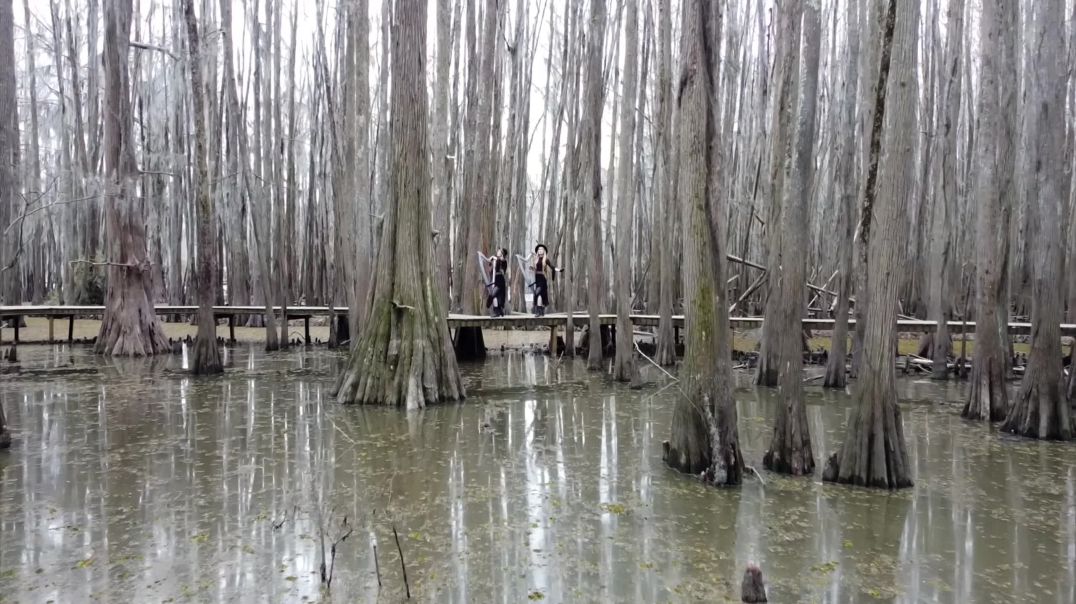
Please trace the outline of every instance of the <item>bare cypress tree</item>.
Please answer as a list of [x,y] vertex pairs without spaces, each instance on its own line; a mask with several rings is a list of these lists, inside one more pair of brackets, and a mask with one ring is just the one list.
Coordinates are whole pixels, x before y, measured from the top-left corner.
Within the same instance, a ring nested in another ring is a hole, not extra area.
[[352,342],[356,341],[360,325],[369,311],[369,299],[374,267],[373,261],[375,241],[372,216],[375,211],[372,194],[372,183],[370,171],[371,156],[369,138],[371,112],[369,62],[370,29],[368,0],[353,0],[351,7],[354,20],[350,23],[348,31],[348,50],[354,49],[354,71],[347,87],[347,99],[345,109],[350,126],[345,133],[346,143],[349,147],[348,156],[354,158],[354,168],[350,173],[354,198],[346,201],[355,207],[352,212],[355,236],[347,251],[354,257],[349,302],[349,320]]
[[108,276],[105,311],[95,348],[96,352],[117,356],[141,356],[157,354],[168,350],[168,344],[154,310],[152,300],[152,286],[141,203],[135,190],[135,162],[131,130],[132,118],[127,60],[132,11],[131,0],[118,0],[104,4],[105,32],[104,52],[105,80],[104,145],[106,233]]
[[202,90],[204,85],[201,70],[201,53],[198,26],[194,10],[194,0],[184,0],[184,10],[188,47],[188,64],[191,86],[196,143],[195,147],[198,185],[196,196],[197,233],[199,250],[198,259],[198,329],[192,358],[191,369],[194,374],[211,374],[224,372],[216,339],[216,323],[213,313],[214,298],[213,293],[217,270],[216,261],[216,228],[209,184],[210,179],[206,145],[206,129]]
[[[28,77],[27,85],[29,100],[29,128],[25,144],[27,153],[24,180],[28,212],[31,204],[44,202],[44,194],[41,188],[41,168],[39,139],[39,107],[37,95],[37,85],[34,40],[31,15],[28,0],[23,0],[23,6],[25,21],[25,54]],[[41,304],[47,293],[47,270],[44,265],[47,251],[46,232],[52,233],[51,211],[46,210],[44,217],[33,218],[30,257],[31,263],[29,290],[29,299],[35,304]],[[0,260],[0,270],[4,267]]]
[[1060,221],[1064,171],[1064,143],[1067,79],[1065,75],[1064,7],[1061,0],[1041,0],[1029,6],[1033,30],[1031,45],[1029,106],[1036,122],[1031,162],[1034,196],[1028,200],[1029,223],[1036,229],[1031,242],[1033,254],[1032,342],[1029,360],[1019,393],[1002,426],[1003,430],[1024,436],[1045,439],[1071,440],[1074,428],[1070,407],[1063,391],[1061,360],[1058,353],[1062,307],[1060,283],[1063,265]]
[[630,318],[632,302],[631,288],[632,276],[631,272],[632,258],[631,247],[635,189],[633,170],[634,153],[632,148],[635,134],[635,99],[638,74],[639,22],[637,0],[626,0],[625,13],[624,79],[622,93],[622,110],[620,118],[620,161],[618,173],[616,239],[615,272],[617,316],[617,335],[613,374],[616,380],[625,382],[636,380],[638,371],[635,361],[633,326]]
[[675,198],[672,159],[673,136],[672,127],[672,13],[671,0],[659,0],[658,75],[656,79],[658,104],[654,132],[656,161],[655,180],[657,229],[660,234],[660,244],[656,246],[658,253],[660,278],[659,291],[659,321],[656,360],[661,365],[670,366],[675,364],[675,335],[672,319],[674,280],[678,275],[672,241],[679,215]]
[[840,259],[834,327],[824,381],[824,387],[843,389],[847,383],[847,352],[849,300],[854,287],[853,260],[856,191],[854,174],[857,145],[857,132],[855,127],[856,99],[860,45],[859,7],[852,1],[845,4],[845,35],[844,68],[841,87],[844,93],[839,115],[840,149],[836,167],[836,186],[840,200],[838,223]]
[[601,194],[600,163],[601,139],[601,125],[603,109],[603,88],[602,61],[606,15],[606,0],[591,0],[589,31],[586,44],[586,71],[582,113],[579,126],[578,181],[578,206],[584,210],[584,224],[589,233],[580,233],[588,242],[586,253],[589,257],[587,280],[587,292],[589,315],[589,331],[588,370],[601,370],[603,353],[601,344],[599,315],[604,297],[602,293]]
[[717,9],[706,0],[686,0],[683,5],[678,124],[681,163],[678,178],[678,196],[683,207],[686,344],[684,365],[680,375],[683,389],[674,409],[670,440],[664,443],[664,460],[672,467],[683,472],[702,475],[716,485],[737,485],[741,483],[744,467],[738,443],[737,413],[732,391],[731,360],[731,334],[729,329],[723,239],[723,229],[717,228],[721,196],[718,190],[715,116],[718,27]]
[[867,285],[868,265],[868,249],[871,229],[873,201],[877,191],[877,179],[882,129],[885,117],[885,95],[878,90],[885,85],[885,79],[879,73],[882,62],[881,56],[884,39],[883,24],[890,0],[868,0],[861,4],[862,17],[860,21],[867,29],[866,43],[862,44],[859,57],[857,92],[858,122],[857,143],[861,146],[858,154],[857,187],[861,206],[854,239],[855,253],[853,263],[856,297],[854,311],[857,327],[853,334],[852,375],[858,376],[862,357],[864,329],[860,327],[865,324],[869,293]]
[[953,214],[957,208],[957,125],[960,115],[963,74],[962,70],[965,0],[948,0],[946,38],[942,59],[942,87],[938,134],[931,143],[937,147],[933,156],[931,238],[930,244],[929,281],[930,298],[928,316],[938,324],[933,337],[933,367],[932,376],[936,379],[945,379],[948,375],[948,357],[952,345],[947,323],[949,316],[948,290],[951,243],[950,233]]
[[439,232],[437,251],[435,255],[435,268],[439,290],[447,297],[449,293],[449,277],[451,273],[450,218],[452,165],[448,157],[449,127],[449,97],[451,90],[449,79],[452,55],[452,41],[451,37],[452,19],[449,0],[437,0],[437,38],[436,77],[434,90],[433,113],[434,124],[432,148],[434,197],[434,229]]
[[426,0],[393,0],[390,126],[392,141],[390,197],[387,201],[373,290],[373,302],[360,339],[341,378],[338,396],[340,402],[389,405],[417,409],[435,402],[462,400],[464,392],[452,347],[440,292],[436,288],[432,264],[432,253],[427,93],[426,86]]
[[808,0],[802,7],[794,5],[793,10],[802,13],[802,83],[796,120],[794,152],[785,170],[789,172],[782,207],[782,259],[776,271],[779,283],[777,313],[772,319],[778,322],[781,370],[779,379],[781,405],[777,414],[773,438],[764,459],[764,466],[773,471],[797,475],[813,474],[814,461],[802,385],[802,321],[806,280],[808,207],[813,183],[813,160],[821,35],[818,8],[812,0]]
[[796,106],[799,96],[799,68],[802,4],[800,0],[790,0],[779,5],[777,48],[775,74],[777,91],[773,117],[770,177],[771,186],[770,207],[767,216],[767,267],[770,274],[766,288],[765,319],[762,327],[756,384],[767,386],[778,386],[781,362],[781,337],[799,338],[800,328],[789,334],[782,334],[779,318],[781,298],[779,276],[783,260],[782,251],[782,197],[789,180],[795,146]]
[[975,349],[968,400],[962,412],[964,418],[997,421],[1003,419],[1008,409],[1007,393],[1005,382],[1006,360],[1002,337],[1008,335],[1000,330],[998,306],[1003,295],[1002,266],[1005,261],[998,247],[1001,205],[997,160],[999,137],[999,87],[1005,85],[999,81],[996,50],[1004,29],[1012,27],[1002,24],[1002,10],[1006,0],[984,0],[979,32],[980,88],[977,107],[975,196],[978,201],[976,248],[977,268]]
[[913,190],[916,125],[919,0],[890,0],[883,27],[882,60],[880,66],[875,115],[885,117],[883,150],[879,170],[877,208],[863,208],[873,221],[869,246],[868,301],[865,324],[857,324],[857,330],[863,330],[863,369],[856,383],[855,394],[859,402],[848,423],[845,440],[839,451],[830,457],[823,476],[824,480],[874,487],[895,488],[911,486],[912,480],[897,397],[895,364],[897,297],[904,260],[908,202]]
[[16,224],[12,222],[19,214],[16,205],[17,191],[17,161],[19,144],[16,117],[16,90],[14,44],[14,26],[12,0],[0,0],[0,304],[15,304],[21,302],[18,274],[18,257],[22,231],[21,220]]

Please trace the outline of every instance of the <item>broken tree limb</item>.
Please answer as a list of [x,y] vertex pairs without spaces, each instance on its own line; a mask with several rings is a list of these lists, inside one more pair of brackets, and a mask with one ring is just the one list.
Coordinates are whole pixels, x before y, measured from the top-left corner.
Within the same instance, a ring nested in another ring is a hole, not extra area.
[[[727,260],[734,262],[753,268],[764,271],[767,271],[766,267],[750,261],[745,260],[731,254],[726,254]],[[833,296],[837,296],[837,293],[809,283],[807,285],[808,288],[817,292],[824,293]]]

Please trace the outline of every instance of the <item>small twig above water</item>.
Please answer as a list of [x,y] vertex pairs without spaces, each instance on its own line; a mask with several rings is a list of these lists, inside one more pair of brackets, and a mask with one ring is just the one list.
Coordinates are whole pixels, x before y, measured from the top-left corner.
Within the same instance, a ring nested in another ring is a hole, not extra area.
[[392,526],[394,537],[398,550],[400,558],[404,582],[405,584],[405,591],[407,599],[411,598],[405,561],[397,531],[394,522]]
[[377,546],[375,542],[372,546],[373,548],[373,554],[375,565],[375,571],[378,584],[379,588],[382,587],[382,582],[380,573],[378,556],[377,551]]

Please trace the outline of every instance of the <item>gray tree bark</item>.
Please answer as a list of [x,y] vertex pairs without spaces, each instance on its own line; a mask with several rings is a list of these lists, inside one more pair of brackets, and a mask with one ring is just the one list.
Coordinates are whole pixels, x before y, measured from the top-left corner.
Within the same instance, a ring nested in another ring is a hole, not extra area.
[[855,2],[845,3],[845,35],[844,70],[842,78],[842,89],[845,94],[840,109],[839,122],[840,150],[835,171],[836,186],[840,200],[837,232],[841,238],[839,244],[839,268],[835,322],[824,382],[824,387],[844,389],[847,383],[847,356],[848,322],[850,306],[849,299],[854,289],[853,261],[854,231],[856,212],[855,164],[857,152],[858,133],[855,124],[860,39],[859,9]]
[[929,270],[929,285],[930,297],[928,318],[936,322],[938,327],[933,336],[933,364],[932,377],[945,380],[948,375],[948,360],[952,346],[947,323],[949,319],[949,276],[951,261],[951,232],[952,216],[957,207],[957,126],[960,116],[962,89],[962,72],[965,0],[948,0],[946,38],[942,59],[942,89],[940,102],[941,108],[937,135],[932,139],[936,149],[933,155],[933,173],[931,178],[933,189]]
[[779,357],[781,366],[779,381],[781,406],[777,414],[772,442],[764,457],[764,466],[772,471],[796,475],[811,475],[815,467],[803,392],[802,320],[806,287],[807,238],[808,210],[814,177],[813,159],[819,71],[821,28],[817,5],[809,0],[804,5],[791,7],[798,13],[802,12],[802,71],[803,77],[796,115],[794,152],[785,170],[788,174],[782,207],[782,238],[781,261],[777,271],[778,289],[777,314],[772,317],[778,324]]
[[130,130],[132,122],[128,73],[128,53],[132,11],[131,0],[117,0],[105,4],[104,64],[105,68],[104,183],[108,277],[104,316],[95,346],[96,352],[116,356],[145,356],[168,351],[168,344],[153,307],[152,288],[141,201],[135,191],[135,165],[133,143]]
[[589,345],[587,365],[591,371],[601,370],[603,354],[601,343],[599,314],[602,308],[603,295],[601,225],[601,179],[600,175],[601,125],[603,109],[603,88],[602,61],[606,15],[605,0],[591,0],[591,7],[586,52],[586,85],[579,128],[579,176],[578,203],[584,210],[586,228],[590,230],[589,234],[581,232],[580,236],[587,238],[588,269],[587,278],[587,289],[589,324]]
[[184,10],[188,47],[188,65],[190,78],[196,143],[195,147],[198,183],[196,205],[198,248],[198,329],[191,362],[191,369],[194,374],[205,375],[224,372],[216,339],[216,322],[213,312],[215,283],[217,274],[216,257],[216,228],[213,205],[210,192],[210,178],[206,146],[207,132],[202,93],[204,87],[201,62],[202,58],[198,26],[194,10],[194,0],[184,0]]
[[[907,453],[897,395],[895,364],[897,303],[906,252],[908,198],[914,193],[913,180],[917,134],[916,109],[918,94],[917,69],[919,0],[890,0],[883,27],[882,49],[876,105],[876,116],[885,115],[884,138],[876,207],[864,209],[873,222],[869,247],[868,301],[865,324],[857,324],[857,329],[863,332],[863,371],[856,383],[855,395],[859,402],[848,423],[845,440],[839,451],[830,457],[823,476],[824,480],[880,488],[900,488],[912,485],[911,468]],[[886,111],[881,112],[883,94]]]
[[677,276],[675,246],[671,243],[678,228],[679,216],[674,189],[672,157],[673,140],[672,119],[673,98],[672,81],[672,11],[671,0],[659,0],[659,7],[657,87],[657,114],[654,129],[654,142],[656,158],[655,181],[656,202],[655,221],[661,242],[657,247],[660,277],[659,291],[659,324],[657,336],[656,362],[664,366],[673,366],[676,360],[676,345],[672,314],[675,280]]
[[680,76],[678,85],[680,165],[678,179],[678,196],[683,209],[686,345],[684,365],[680,375],[682,388],[674,409],[670,441],[664,442],[664,460],[675,469],[702,477],[707,481],[720,486],[741,484],[744,466],[738,442],[737,411],[732,391],[731,346],[725,278],[724,230],[716,227],[721,195],[718,190],[715,115],[719,18],[716,8],[705,0],[686,0],[683,5]]
[[[767,386],[778,386],[781,363],[780,298],[779,269],[783,263],[782,198],[789,179],[794,153],[797,104],[799,96],[800,76],[799,69],[802,4],[799,0],[789,0],[779,5],[776,65],[776,101],[773,118],[770,174],[771,190],[770,207],[767,216],[767,266],[770,276],[766,285],[765,320],[762,326],[756,384]],[[799,339],[800,328],[788,337]]]
[[17,205],[18,190],[17,177],[17,164],[19,141],[16,118],[17,110],[14,47],[14,26],[12,0],[0,0],[0,234],[0,304],[15,304],[22,303],[18,275],[18,257],[21,253],[22,221],[13,222],[20,214]]
[[1028,200],[1029,221],[1036,231],[1031,242],[1034,259],[1032,267],[1032,334],[1031,351],[1025,375],[1015,401],[1002,425],[1003,430],[1023,436],[1044,439],[1072,440],[1074,427],[1072,413],[1063,389],[1061,360],[1058,352],[1062,303],[1060,283],[1064,264],[1060,226],[1065,154],[1064,146],[1067,77],[1065,68],[1064,7],[1061,0],[1042,0],[1029,7],[1033,26],[1030,69],[1031,84],[1028,106],[1033,112],[1036,130],[1031,162],[1034,196]]
[[634,153],[633,148],[635,133],[635,101],[638,72],[639,23],[637,0],[626,0],[625,11],[624,79],[622,93],[622,110],[620,118],[619,147],[620,158],[617,187],[617,203],[615,271],[617,318],[616,350],[613,367],[613,375],[616,380],[625,382],[638,380],[634,346],[633,326],[630,317],[632,308],[631,275],[632,257],[632,220],[635,209]]
[[341,379],[337,398],[344,403],[381,404],[417,409],[436,402],[462,400],[464,391],[454,354],[441,295],[434,282],[432,259],[430,180],[426,72],[426,0],[393,0],[390,127],[392,140],[390,195],[386,207],[369,318]]
[[1009,408],[1005,383],[1006,353],[1002,343],[1007,334],[1000,329],[998,306],[1003,296],[1002,265],[1005,261],[998,248],[1000,227],[1001,199],[998,180],[999,108],[999,87],[1006,85],[1000,81],[997,63],[997,48],[1007,26],[1002,21],[1003,7],[1009,0],[984,0],[979,32],[980,78],[977,112],[975,196],[978,201],[976,248],[977,269],[975,318],[977,327],[969,397],[962,412],[963,418],[993,421],[1001,421]]

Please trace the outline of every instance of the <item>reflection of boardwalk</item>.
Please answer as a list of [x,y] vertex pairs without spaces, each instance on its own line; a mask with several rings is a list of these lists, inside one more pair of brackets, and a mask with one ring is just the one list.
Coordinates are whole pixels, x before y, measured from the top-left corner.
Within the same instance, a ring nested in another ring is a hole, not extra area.
[[[565,327],[567,320],[567,313],[550,313],[540,317],[522,313],[514,313],[503,317],[450,314],[448,318],[449,327],[453,329],[466,327],[489,328],[497,327],[522,328]],[[51,342],[53,333],[53,321],[57,318],[68,320],[68,340],[72,339],[74,319],[99,317],[105,311],[103,306],[56,306],[0,306],[0,317],[26,316],[45,317],[49,319]],[[288,320],[304,320],[307,341],[309,342],[309,318],[314,317],[327,317],[331,314],[346,315],[348,307],[296,306],[287,308]],[[236,317],[259,316],[265,313],[264,306],[214,306],[214,313],[218,319],[228,319],[230,327],[234,329]],[[897,322],[899,332],[916,333],[932,332],[935,328],[935,321],[902,319]],[[198,306],[159,305],[155,307],[158,315],[195,315]],[[749,329],[761,327],[763,317],[731,317],[730,324],[735,329]],[[632,314],[631,321],[637,327],[656,327],[660,321],[657,314]],[[821,330],[832,330],[834,319],[805,318],[803,322],[804,329]],[[949,327],[952,334],[970,333],[975,331],[975,322],[949,321]],[[1031,323],[1009,323],[1009,333],[1015,335],[1030,334]],[[584,309],[574,314],[576,327],[583,327],[587,321],[587,313]],[[599,317],[601,325],[616,325],[616,314],[603,314]],[[1068,336],[1076,335],[1076,324],[1061,324],[1062,334]],[[684,326],[684,316],[673,316],[674,327]],[[849,325],[854,328],[855,320],[850,318]],[[19,331],[15,328],[15,342]]]

